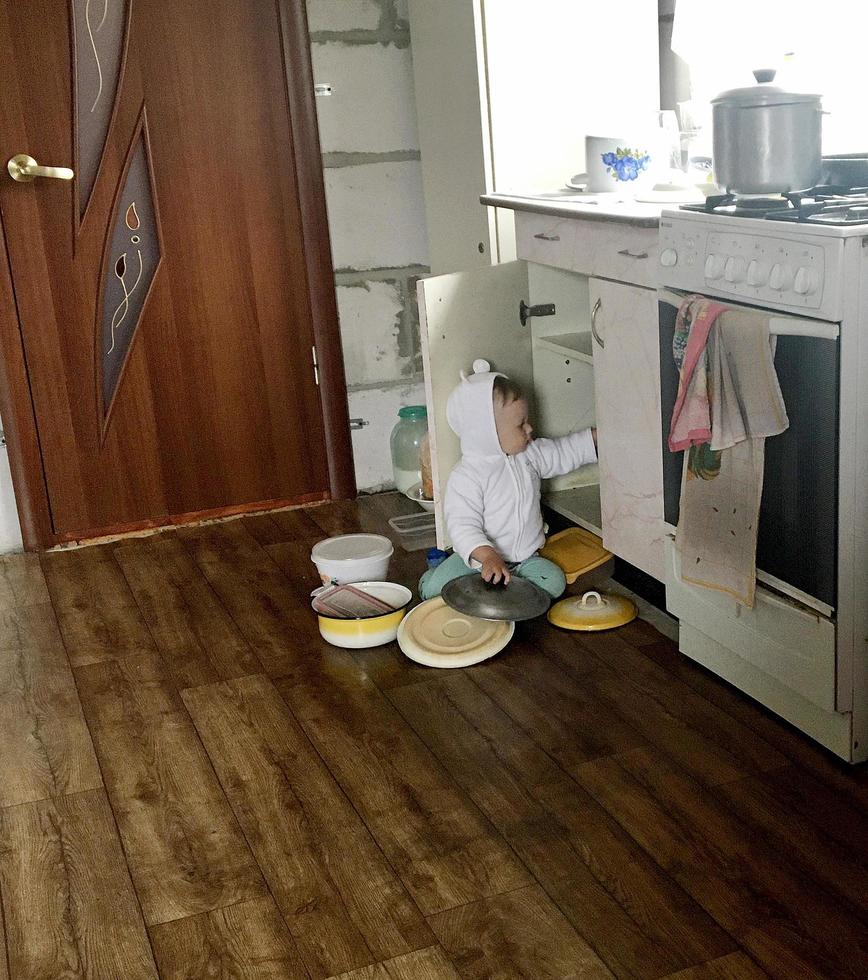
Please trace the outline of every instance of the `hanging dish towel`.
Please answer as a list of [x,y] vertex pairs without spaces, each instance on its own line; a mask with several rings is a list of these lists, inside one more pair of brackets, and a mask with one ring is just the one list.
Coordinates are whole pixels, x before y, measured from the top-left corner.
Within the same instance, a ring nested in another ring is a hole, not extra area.
[[[674,352],[683,376],[691,354],[694,367],[688,379],[679,420],[673,415],[670,443],[686,448],[677,542],[681,557],[683,581],[728,593],[746,606],[753,607],[755,593],[757,527],[763,484],[765,438],[783,432],[789,424],[773,361],[775,339],[769,335],[769,315],[758,311],[735,310],[691,296],[682,305],[688,337],[675,335]],[[700,334],[692,338],[694,325],[700,324]]]

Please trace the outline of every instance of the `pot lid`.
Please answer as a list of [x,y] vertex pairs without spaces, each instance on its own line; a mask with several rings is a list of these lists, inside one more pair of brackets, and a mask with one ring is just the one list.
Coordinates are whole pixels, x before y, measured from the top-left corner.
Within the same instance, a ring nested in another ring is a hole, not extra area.
[[332,537],[319,542],[312,547],[311,558],[314,562],[318,560],[336,561],[361,560],[387,557],[393,554],[394,548],[391,541],[385,536],[373,534],[359,533]]
[[464,614],[490,620],[518,621],[534,618],[543,614],[548,610],[551,600],[549,594],[528,580],[513,575],[508,585],[487,583],[480,575],[467,575],[452,580],[443,587],[442,596],[448,606]]
[[402,620],[397,636],[399,647],[408,658],[426,666],[445,668],[457,668],[469,666],[490,658],[500,652],[511,640],[515,627],[513,622],[483,620],[460,613],[446,605],[442,597],[436,597],[419,604]]
[[721,93],[712,101],[711,105],[726,105],[738,107],[754,107],[809,103],[820,103],[821,98],[820,94],[793,93],[771,84],[776,73],[772,70],[760,70],[753,71],[758,84],[730,89]]
[[630,599],[616,594],[590,591],[580,597],[575,596],[559,601],[549,610],[548,619],[554,625],[564,629],[582,631],[599,631],[615,628],[631,621],[637,616],[637,608]]

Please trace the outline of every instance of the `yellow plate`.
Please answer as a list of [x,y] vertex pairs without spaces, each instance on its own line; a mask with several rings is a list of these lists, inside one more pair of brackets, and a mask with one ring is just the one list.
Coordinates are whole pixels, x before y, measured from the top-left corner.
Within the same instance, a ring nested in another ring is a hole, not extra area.
[[569,597],[558,602],[549,610],[548,619],[554,625],[564,629],[578,631],[602,631],[622,626],[636,618],[638,611],[631,599],[615,594],[590,591],[581,596]]
[[397,639],[402,652],[410,659],[427,666],[446,668],[456,668],[470,666],[496,655],[508,644],[514,633],[515,626],[513,622],[485,620],[460,613],[446,605],[442,597],[435,597],[420,604],[407,615],[399,627]]
[[600,538],[585,529],[573,527],[552,535],[540,552],[541,556],[555,563],[562,569],[568,583],[572,584],[581,576],[602,565],[612,557],[612,553],[605,549]]

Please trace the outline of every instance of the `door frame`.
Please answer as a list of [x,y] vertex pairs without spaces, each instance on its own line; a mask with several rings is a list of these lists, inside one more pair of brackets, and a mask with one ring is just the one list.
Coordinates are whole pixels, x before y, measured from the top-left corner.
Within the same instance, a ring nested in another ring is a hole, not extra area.
[[[356,492],[346,387],[336,300],[306,10],[304,0],[275,0],[279,20],[286,92],[296,174],[296,192],[301,214],[304,260],[317,361],[329,481],[328,497],[335,499],[354,497]],[[17,304],[14,289],[3,218],[0,213],[0,405],[23,542],[26,550],[42,550],[69,539],[54,532],[49,498]],[[205,513],[172,515],[115,529],[120,532],[195,520]],[[206,513],[210,517],[246,512],[253,509],[248,502]],[[272,506],[286,506],[291,501],[273,501]]]

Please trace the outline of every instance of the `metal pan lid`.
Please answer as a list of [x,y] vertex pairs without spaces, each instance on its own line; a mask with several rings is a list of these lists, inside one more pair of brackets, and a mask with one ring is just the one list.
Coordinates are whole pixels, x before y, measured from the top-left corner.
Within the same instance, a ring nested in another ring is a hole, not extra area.
[[822,97],[818,94],[800,93],[790,92],[780,87],[771,84],[775,75],[775,71],[759,69],[753,72],[758,84],[750,86],[739,87],[724,91],[712,100],[712,105],[723,105],[743,108],[812,103],[819,105]]

